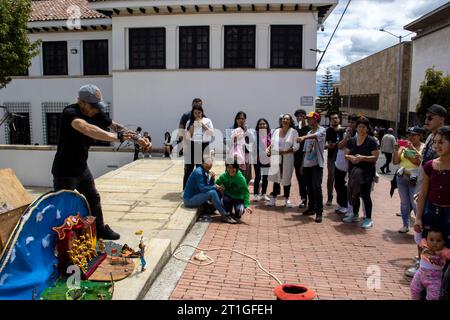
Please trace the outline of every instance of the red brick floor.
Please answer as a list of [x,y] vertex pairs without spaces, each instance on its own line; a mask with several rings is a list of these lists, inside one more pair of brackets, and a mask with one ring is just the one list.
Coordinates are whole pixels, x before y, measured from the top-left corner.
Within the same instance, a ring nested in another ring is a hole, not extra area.
[[[412,257],[418,253],[411,234],[403,235],[396,232],[401,226],[401,218],[395,215],[399,210],[399,199],[396,192],[392,199],[389,195],[390,184],[387,179],[381,178],[372,195],[374,206],[373,215],[374,227],[367,231],[360,228],[358,224],[345,224],[341,222],[341,216],[333,212],[335,207],[325,207],[323,224],[316,224],[313,217],[302,216],[299,207],[289,209],[282,207],[284,201],[278,199],[278,207],[270,208],[261,203],[254,205],[254,213],[243,217],[239,225],[231,225],[220,222],[220,216],[215,216],[199,245],[202,248],[226,247],[235,249],[258,258],[262,266],[279,278],[283,283],[307,285],[317,293],[318,299],[409,299],[409,279],[404,276],[404,272],[412,263]],[[199,267],[189,263],[172,294],[170,299],[275,299],[273,289],[278,283],[258,268],[255,262],[238,254],[226,251],[214,251],[206,253],[216,261],[213,265]],[[291,199],[297,206],[299,202],[297,183],[293,183]],[[371,280],[376,270],[380,271],[379,289],[367,284],[377,284],[377,280]],[[325,191],[325,177],[323,186]]]

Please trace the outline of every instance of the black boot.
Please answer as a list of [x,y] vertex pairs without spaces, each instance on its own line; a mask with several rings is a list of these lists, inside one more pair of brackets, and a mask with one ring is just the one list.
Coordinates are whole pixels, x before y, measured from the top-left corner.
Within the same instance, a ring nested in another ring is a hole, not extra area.
[[315,222],[317,223],[321,223],[322,221],[322,213],[318,214],[320,213],[317,213],[316,216]]
[[102,227],[100,227],[97,231],[97,238],[100,238],[104,240],[116,240],[120,239],[120,235],[112,230],[107,224]]

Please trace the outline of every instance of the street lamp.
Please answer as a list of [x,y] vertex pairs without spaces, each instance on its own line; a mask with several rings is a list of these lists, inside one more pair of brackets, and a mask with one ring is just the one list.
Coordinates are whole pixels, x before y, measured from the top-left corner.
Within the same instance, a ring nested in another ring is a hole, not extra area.
[[[401,88],[402,84],[401,81],[402,79],[401,74],[403,58],[403,51],[402,40],[408,36],[414,33],[415,32],[412,32],[408,34],[403,36],[394,34],[391,32],[382,28],[378,30],[389,34],[395,37],[399,40],[399,53],[398,60],[397,81],[397,108],[396,113],[395,128],[395,132],[398,136],[399,122],[400,122],[401,102]],[[408,113],[407,111],[406,117],[408,118]]]

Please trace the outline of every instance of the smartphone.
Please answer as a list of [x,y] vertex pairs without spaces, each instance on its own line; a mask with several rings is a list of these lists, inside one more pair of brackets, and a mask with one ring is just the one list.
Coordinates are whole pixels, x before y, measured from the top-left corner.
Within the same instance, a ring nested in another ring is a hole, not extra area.
[[408,145],[409,144],[407,140],[399,140],[397,141],[399,146],[401,147],[405,147],[405,149]]

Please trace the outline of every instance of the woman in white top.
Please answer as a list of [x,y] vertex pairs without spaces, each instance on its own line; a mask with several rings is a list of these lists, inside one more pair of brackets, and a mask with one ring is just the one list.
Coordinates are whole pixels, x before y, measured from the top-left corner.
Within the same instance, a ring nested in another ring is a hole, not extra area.
[[213,122],[208,118],[204,116],[204,112],[202,106],[198,105],[194,105],[192,108],[190,119],[186,124],[185,136],[183,140],[184,144],[183,146],[185,163],[184,182],[184,186],[195,166],[196,165],[201,165],[205,153],[209,155],[209,148],[208,146],[212,139],[214,132]]
[[276,202],[276,198],[280,193],[280,185],[284,186],[285,207],[292,208],[293,206],[289,199],[292,175],[294,170],[294,154],[299,148],[299,143],[297,142],[298,134],[297,130],[294,129],[294,121],[291,115],[285,114],[282,119],[281,127],[275,130],[272,136],[272,143],[268,150],[268,154],[271,158],[271,164],[269,172],[269,180],[274,182],[273,191],[267,206],[275,206]]

